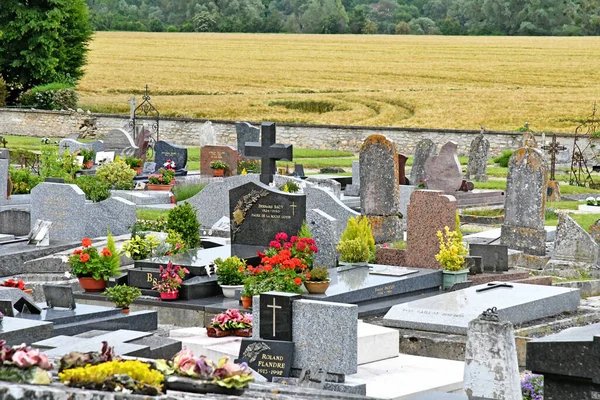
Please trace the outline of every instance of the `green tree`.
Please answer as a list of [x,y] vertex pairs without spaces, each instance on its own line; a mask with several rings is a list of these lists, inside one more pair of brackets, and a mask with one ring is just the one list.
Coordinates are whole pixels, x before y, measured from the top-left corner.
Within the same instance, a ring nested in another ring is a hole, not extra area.
[[11,91],[11,100],[14,100],[19,93],[34,86],[58,81],[74,83],[83,76],[83,68],[86,60],[87,46],[92,34],[87,8],[84,0],[48,0],[42,1],[2,0],[0,7],[0,29],[3,33],[0,39],[0,71],[4,77]]

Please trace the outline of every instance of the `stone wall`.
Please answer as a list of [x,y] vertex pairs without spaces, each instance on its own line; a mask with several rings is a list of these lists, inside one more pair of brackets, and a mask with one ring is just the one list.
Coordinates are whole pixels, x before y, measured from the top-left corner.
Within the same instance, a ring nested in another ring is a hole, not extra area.
[[[400,153],[412,154],[418,140],[429,138],[440,147],[448,141],[458,142],[458,151],[460,155],[468,154],[470,143],[480,131],[474,130],[457,130],[426,128],[404,128],[289,124],[280,123],[277,128],[277,138],[279,143],[290,143],[294,146],[357,152],[365,138],[376,133],[385,135],[396,143]],[[95,125],[98,139],[112,128],[125,128],[128,121],[128,115],[78,113],[74,112],[13,109],[0,109],[0,134],[56,138],[63,138],[80,131],[82,126]],[[207,121],[199,119],[165,117],[160,119],[160,138],[176,144],[189,146],[200,145],[201,126]],[[485,136],[490,142],[490,151],[493,156],[499,155],[504,149],[515,149],[519,147],[521,134],[516,132],[488,131]],[[235,121],[220,121],[213,120],[212,124],[217,134],[217,144],[236,145]],[[568,147],[572,147],[572,137],[568,134],[559,134],[558,141]],[[539,143],[542,138],[536,137]]]

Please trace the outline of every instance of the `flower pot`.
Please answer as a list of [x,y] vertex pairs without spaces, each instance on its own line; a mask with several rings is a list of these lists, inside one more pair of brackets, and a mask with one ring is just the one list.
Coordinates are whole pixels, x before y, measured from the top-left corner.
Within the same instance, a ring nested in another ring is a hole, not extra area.
[[160,292],[160,296],[161,300],[169,301],[176,300],[178,297],[179,290],[175,291],[167,292]]
[[106,287],[106,281],[102,279],[98,280],[91,277],[79,277],[78,279],[81,287],[87,292],[99,292],[103,291]]
[[221,288],[223,293],[224,297],[229,298],[234,298],[235,296],[235,291],[238,290],[242,290],[244,287],[244,285],[220,285]]
[[225,170],[223,169],[213,169],[213,176],[216,177],[223,177],[224,175]]
[[242,305],[245,309],[248,309],[252,308],[252,297],[241,297]]
[[328,288],[330,284],[330,281],[305,281],[304,284],[308,292],[308,293],[315,294],[324,294]]
[[93,168],[94,162],[95,161],[92,160],[88,161],[84,161],[83,164],[83,169],[89,169]]
[[171,185],[175,185],[176,181],[175,177],[174,179],[173,177],[172,180],[170,182]]
[[122,313],[127,314],[131,313],[130,312],[130,308],[128,307],[124,308],[122,308]]
[[234,336],[243,337],[251,337],[252,335],[252,328],[243,328],[241,329],[235,329],[233,333],[234,333]]
[[151,184],[147,184],[147,186],[146,186],[148,190],[159,191],[170,191],[173,187],[173,185]]
[[32,289],[28,288],[24,289],[23,288],[23,292],[25,292],[27,294],[31,295],[32,293]]
[[464,269],[459,271],[449,271],[443,270],[443,279],[442,290],[448,290],[456,283],[464,282],[468,280],[469,269]]
[[142,173],[143,167],[137,167],[132,169],[136,170],[135,171],[137,175],[140,175]]
[[217,327],[207,327],[207,336],[212,337],[222,337],[231,336],[232,332],[230,331],[224,331]]

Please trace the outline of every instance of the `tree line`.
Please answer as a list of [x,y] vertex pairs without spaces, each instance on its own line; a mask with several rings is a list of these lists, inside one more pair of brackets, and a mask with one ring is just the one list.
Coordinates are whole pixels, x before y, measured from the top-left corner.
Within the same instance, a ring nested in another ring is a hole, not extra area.
[[194,32],[266,32],[344,34],[432,34],[455,35],[553,35],[557,36],[600,35],[600,0],[361,0],[87,0],[92,25],[95,30]]

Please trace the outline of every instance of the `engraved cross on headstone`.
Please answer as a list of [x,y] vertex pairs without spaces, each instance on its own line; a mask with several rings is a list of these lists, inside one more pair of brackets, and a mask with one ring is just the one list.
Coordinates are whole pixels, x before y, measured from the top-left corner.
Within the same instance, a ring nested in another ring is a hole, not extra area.
[[244,156],[255,159],[261,158],[261,170],[260,181],[267,185],[273,181],[273,176],[276,171],[276,160],[293,161],[293,146],[276,143],[276,123],[268,122],[261,124],[261,142],[247,142],[245,145],[245,152]]
[[555,133],[552,137],[552,141],[549,145],[545,145],[540,148],[547,151],[550,154],[551,160],[550,181],[554,181],[555,179],[556,155],[561,151],[567,150],[567,148],[556,141],[556,136]]
[[276,335],[276,310],[282,308],[281,306],[277,306],[276,304],[276,300],[274,297],[272,300],[272,305],[267,305],[268,308],[272,308],[273,309],[272,328],[272,334],[274,338]]

